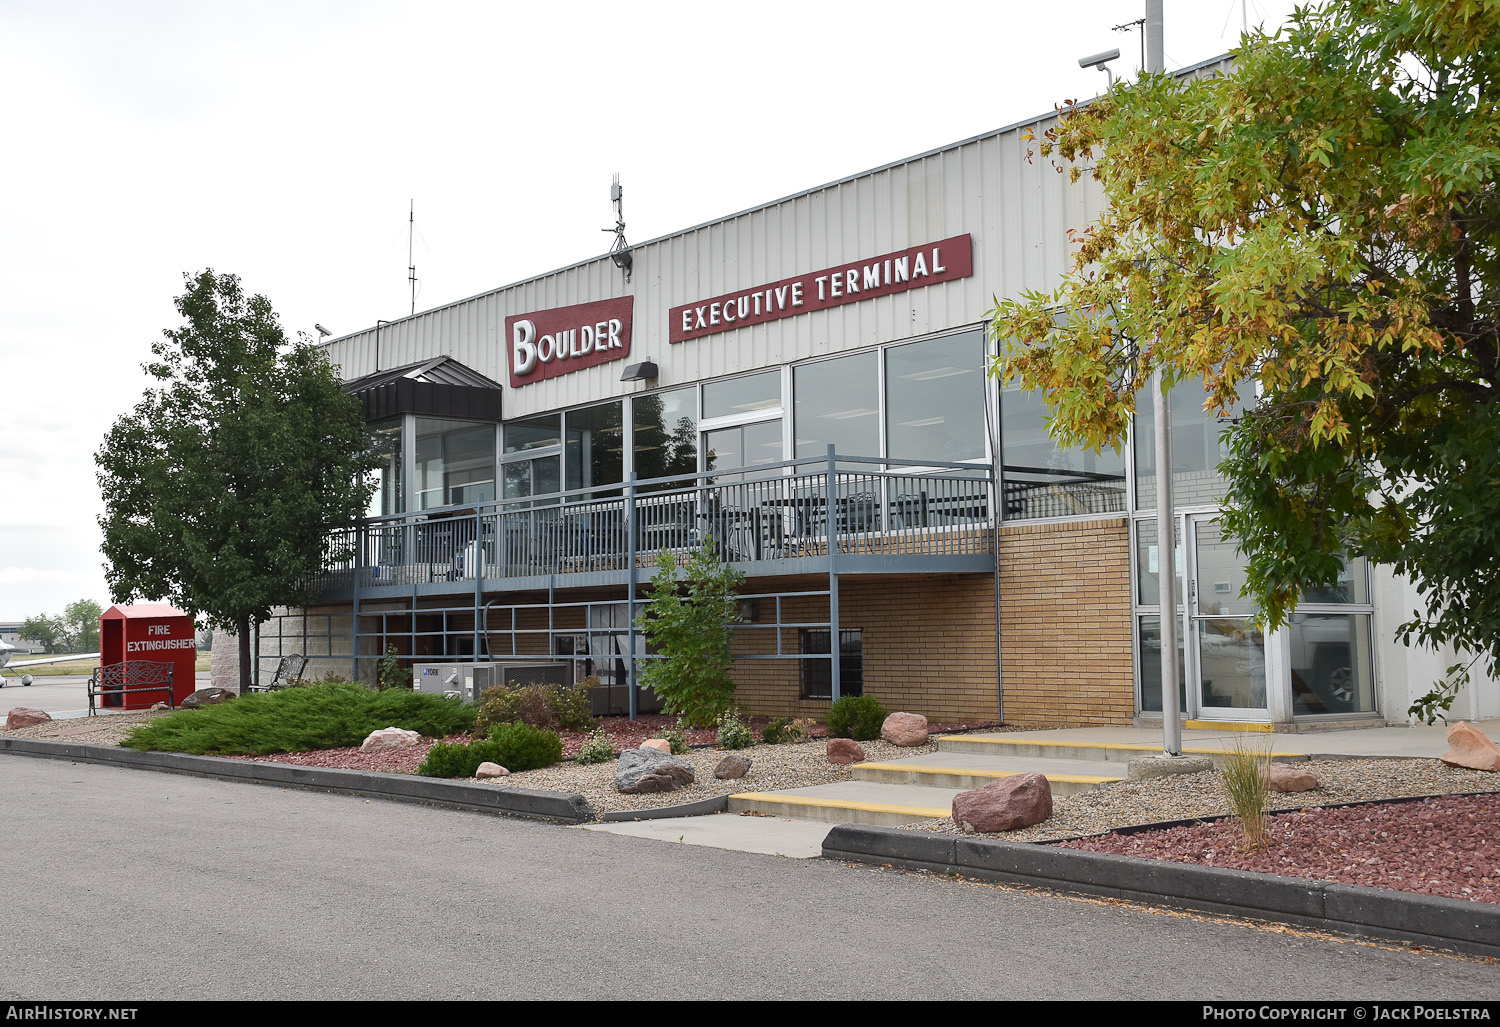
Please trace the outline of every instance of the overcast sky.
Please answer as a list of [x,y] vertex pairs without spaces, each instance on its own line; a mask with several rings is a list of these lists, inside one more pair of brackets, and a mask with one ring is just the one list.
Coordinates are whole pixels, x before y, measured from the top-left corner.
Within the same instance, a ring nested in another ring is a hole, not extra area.
[[[8,101],[0,185],[0,621],[57,613],[79,597],[106,604],[93,456],[110,424],[134,405],[147,384],[139,367],[162,330],[174,324],[183,274],[211,266],[270,298],[290,334],[321,323],[340,335],[409,313],[407,205],[415,200],[418,311],[597,255],[609,248],[611,174],[622,174],[628,238],[637,243],[1017,121],[1103,89],[1104,75],[1077,67],[1077,58],[1118,46],[1117,75],[1132,76],[1140,59],[1139,33],[1110,30],[1142,16],[1143,0],[930,2],[586,3],[107,2],[0,0],[0,92]],[[1227,52],[1239,41],[1242,0],[1166,0],[1165,47],[1169,70]],[[1291,0],[1248,0],[1249,24],[1282,25]]]

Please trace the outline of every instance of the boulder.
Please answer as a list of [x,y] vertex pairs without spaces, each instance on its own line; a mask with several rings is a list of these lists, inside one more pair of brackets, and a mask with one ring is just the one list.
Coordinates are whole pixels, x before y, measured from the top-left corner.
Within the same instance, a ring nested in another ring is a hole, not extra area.
[[826,749],[828,761],[834,764],[846,765],[864,761],[866,756],[861,746],[851,739],[837,738],[829,740]]
[[218,687],[208,687],[196,691],[185,697],[179,705],[182,708],[200,708],[235,698],[237,693]]
[[641,743],[641,748],[649,748],[670,754],[670,742],[665,739],[650,739]]
[[889,715],[883,723],[881,730],[881,738],[894,745],[906,747],[924,745],[928,739],[928,723],[925,716],[904,712],[897,712]]
[[714,775],[716,779],[738,779],[744,777],[750,769],[751,762],[748,757],[738,752],[732,752],[725,755],[715,768]]
[[492,762],[487,761],[480,764],[475,773],[475,778],[480,780],[497,778],[505,776],[509,776],[510,772],[507,768]]
[[36,709],[21,707],[15,707],[7,714],[5,730],[14,730],[48,722],[53,719],[47,712]]
[[1450,749],[1440,757],[1442,762],[1455,766],[1487,771],[1500,770],[1500,748],[1476,727],[1464,721],[1449,727],[1445,736]]
[[420,741],[420,736],[417,732],[391,727],[370,732],[361,745],[361,750],[366,751],[390,748],[415,746]]
[[1279,762],[1271,762],[1262,769],[1261,776],[1266,788],[1271,791],[1280,792],[1301,792],[1319,788],[1319,782],[1311,772],[1293,765]]
[[618,759],[615,782],[618,792],[629,794],[672,791],[696,781],[693,767],[686,761],[650,746],[623,750]]
[[1053,807],[1050,785],[1044,775],[1037,773],[1025,773],[1000,778],[977,790],[957,793],[952,801],[952,819],[965,833],[980,832],[986,833],[1008,831],[1041,823],[1051,816]]

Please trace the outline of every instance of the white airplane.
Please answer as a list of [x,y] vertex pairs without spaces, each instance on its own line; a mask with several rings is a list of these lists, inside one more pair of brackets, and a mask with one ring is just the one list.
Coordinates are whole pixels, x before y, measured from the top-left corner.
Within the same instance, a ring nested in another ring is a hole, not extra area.
[[[0,640],[0,668],[15,669],[25,667],[98,658],[99,653],[51,657],[12,663],[12,659],[19,650],[10,643]],[[33,682],[32,674],[25,674],[20,677],[20,683],[24,686],[30,686]],[[0,688],[9,681],[0,673]]]

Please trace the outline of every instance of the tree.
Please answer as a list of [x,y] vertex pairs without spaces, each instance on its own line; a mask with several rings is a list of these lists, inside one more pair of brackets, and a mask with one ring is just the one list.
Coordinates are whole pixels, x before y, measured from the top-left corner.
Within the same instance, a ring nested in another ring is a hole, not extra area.
[[25,620],[21,625],[19,631],[20,638],[41,645],[47,654],[53,654],[63,651],[67,638],[67,629],[62,618],[38,615]]
[[327,560],[341,557],[332,530],[352,524],[364,511],[372,488],[365,478],[372,465],[357,401],[346,392],[323,354],[304,335],[289,343],[267,298],[245,295],[236,276],[206,271],[185,278],[186,292],[174,301],[186,324],[164,332],[144,370],[159,383],[111,429],[95,458],[106,513],[101,517],[107,580],[116,603],[139,597],[166,599],[209,624],[238,634],[241,693],[250,684],[250,624],[268,618],[272,606],[302,604],[317,598],[309,582]]
[[1428,606],[1398,630],[1402,639],[1453,644],[1500,670],[1500,405],[1497,401],[1500,123],[1500,6],[1488,0],[1342,0],[1318,10],[1299,10],[1282,34],[1247,36],[1227,75],[1184,79],[1152,74],[1087,105],[1067,107],[1037,149],[1100,183],[1109,206],[1082,234],[1072,269],[1057,290],[995,305],[991,331],[1003,342],[995,373],[1046,392],[1054,431],[1064,443],[1117,447],[1134,412],[1136,391],[1158,367],[1169,384],[1201,377],[1210,413],[1227,413],[1242,383],[1256,381],[1261,398],[1227,428],[1229,489],[1223,521],[1247,558],[1250,593],[1267,627],[1283,624],[1303,591],[1336,579],[1342,553],[1362,556],[1411,576]]
[[709,727],[732,708],[735,686],[730,674],[731,663],[730,644],[732,625],[736,620],[736,591],[745,576],[720,560],[711,537],[690,554],[685,566],[685,580],[678,581],[676,556],[664,549],[658,556],[658,571],[652,580],[652,594],[636,622],[660,657],[647,662],[641,674],[643,685],[652,689],[667,712],[680,715],[690,727]]
[[100,643],[99,630],[99,619],[103,611],[101,605],[88,599],[82,599],[66,606],[64,611],[63,620],[70,635],[70,645],[78,652],[97,651]]

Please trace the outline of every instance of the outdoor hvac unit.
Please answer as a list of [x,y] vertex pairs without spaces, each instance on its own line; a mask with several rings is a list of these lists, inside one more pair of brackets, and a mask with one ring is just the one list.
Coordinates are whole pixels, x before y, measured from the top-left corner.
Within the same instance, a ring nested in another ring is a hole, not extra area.
[[555,684],[567,686],[573,684],[573,668],[570,662],[514,661],[490,661],[474,663],[419,663],[414,665],[416,691],[437,694],[456,694],[466,701],[478,701],[483,691],[496,685],[515,683],[522,686],[533,684]]

